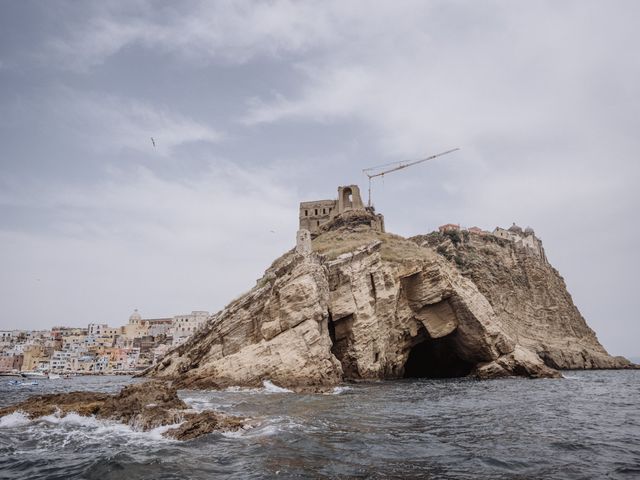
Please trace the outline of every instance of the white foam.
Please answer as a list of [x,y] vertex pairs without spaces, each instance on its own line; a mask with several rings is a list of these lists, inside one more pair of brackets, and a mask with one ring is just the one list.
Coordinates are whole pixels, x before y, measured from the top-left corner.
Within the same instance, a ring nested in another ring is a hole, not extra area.
[[235,386],[231,386],[227,387],[224,391],[226,392],[233,393],[264,393],[263,389],[247,387]]
[[41,417],[40,420],[52,424],[60,425],[77,426],[96,428],[104,426],[104,422],[98,420],[92,416],[89,417],[80,415],[76,413],[72,412],[65,415],[61,416],[59,411],[53,414]]
[[350,390],[352,390],[352,388],[347,386],[338,386],[334,388],[331,394],[336,395],[338,395]]
[[[76,413],[71,413],[64,415],[58,412],[31,420],[22,412],[15,412],[0,418],[0,428],[13,428],[28,425],[30,430],[36,437],[42,437],[43,441],[54,440],[57,446],[63,447],[72,442],[110,438],[121,438],[125,443],[130,441],[137,444],[141,442],[154,444],[158,442],[176,442],[177,440],[162,436],[165,432],[180,425],[179,423],[158,427],[145,432],[139,430],[131,426],[112,420],[97,419],[93,416],[82,416]],[[55,428],[55,433],[51,430],[47,426]]]
[[293,393],[292,390],[277,386],[270,381],[268,380],[264,380],[263,383],[264,388],[265,392],[272,393]]
[[11,428],[26,425],[32,422],[23,412],[17,411],[5,416],[0,417],[0,428]]
[[137,432],[139,433],[143,433],[151,438],[151,439],[159,441],[171,441],[171,439],[163,436],[164,433],[171,429],[179,427],[183,422],[174,424],[157,427],[146,432]]

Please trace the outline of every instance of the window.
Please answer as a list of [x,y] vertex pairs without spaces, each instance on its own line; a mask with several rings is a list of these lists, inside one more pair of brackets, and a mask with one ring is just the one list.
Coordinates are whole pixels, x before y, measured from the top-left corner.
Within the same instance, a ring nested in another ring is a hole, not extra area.
[[318,215],[318,209],[315,209],[315,215]]
[[305,216],[308,216],[308,210],[305,210]]
[[326,214],[326,209],[323,208],[323,214]]

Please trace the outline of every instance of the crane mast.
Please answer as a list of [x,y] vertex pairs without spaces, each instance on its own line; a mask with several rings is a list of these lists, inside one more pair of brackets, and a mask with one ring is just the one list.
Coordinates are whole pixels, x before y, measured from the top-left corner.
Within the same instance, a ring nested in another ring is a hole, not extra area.
[[[368,177],[368,206],[371,207],[371,190],[372,178],[381,177],[387,174],[418,164],[425,162],[450,153],[460,150],[460,148],[454,148],[425,158],[413,161],[407,161],[395,162],[376,166],[363,169],[363,173]],[[392,167],[381,171],[377,171],[386,167]]]

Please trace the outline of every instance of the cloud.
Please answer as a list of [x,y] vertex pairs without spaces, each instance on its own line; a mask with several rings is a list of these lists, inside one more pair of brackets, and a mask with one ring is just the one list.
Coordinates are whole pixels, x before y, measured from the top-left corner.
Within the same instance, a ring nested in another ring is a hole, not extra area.
[[[500,138],[512,142],[534,139],[548,142],[564,135],[568,141],[606,129],[615,130],[608,116],[603,117],[600,99],[604,96],[625,95],[619,100],[637,104],[632,87],[620,92],[619,85],[640,74],[640,62],[616,53],[626,50],[636,36],[631,15],[625,14],[624,9],[610,12],[604,21],[599,9],[569,2],[549,17],[549,4],[526,7],[491,2],[480,9],[454,3],[437,11],[402,3],[398,7],[404,14],[400,23],[389,17],[389,28],[374,31],[379,12],[374,12],[353,25],[352,36],[361,40],[344,43],[329,53],[308,56],[296,64],[301,87],[295,92],[276,92],[272,98],[253,98],[243,119],[248,124],[306,120],[326,122],[342,118],[354,119],[373,129],[380,139],[380,148],[389,155],[413,156],[432,151],[435,146],[472,145]],[[568,21],[571,25],[571,35],[566,34]]]
[[[223,134],[210,126],[160,106],[156,106],[133,99],[119,97],[114,95],[59,89],[48,102],[51,114],[57,118],[57,126],[65,130],[65,136],[75,139],[76,143],[94,152],[112,152],[124,149],[131,149],[168,156],[178,147],[189,142],[207,142],[216,143],[223,139]],[[151,140],[152,136],[156,144],[154,149]]]
[[[246,170],[219,160],[197,179],[186,181],[163,179],[147,169],[138,168],[112,172],[109,179],[98,184],[64,189],[41,186],[40,195],[34,196],[15,186],[0,197],[0,206],[40,211],[45,220],[35,229],[10,228],[6,226],[0,230],[0,260],[10,276],[4,275],[0,283],[7,326],[27,323],[32,327],[82,320],[121,324],[129,313],[125,309],[141,308],[145,314],[163,316],[196,309],[218,310],[231,299],[252,286],[272,260],[294,245],[297,214],[295,194],[279,183],[279,173],[270,168]],[[55,318],[54,312],[66,312],[65,317]],[[40,300],[34,304],[30,301],[32,295]],[[30,308],[20,308],[27,302]]]
[[128,46],[137,45],[159,53],[176,54],[186,59],[209,62],[215,60],[234,63],[244,63],[258,55],[277,56],[283,53],[300,53],[316,47],[320,44],[334,44],[338,41],[332,24],[340,20],[336,2],[330,2],[320,8],[316,5],[288,0],[254,2],[246,0],[213,2],[195,1],[163,7],[154,2],[143,1],[99,6],[92,11],[84,25],[74,25],[62,34],[49,39],[47,50],[61,60],[61,66],[84,72],[102,63]]

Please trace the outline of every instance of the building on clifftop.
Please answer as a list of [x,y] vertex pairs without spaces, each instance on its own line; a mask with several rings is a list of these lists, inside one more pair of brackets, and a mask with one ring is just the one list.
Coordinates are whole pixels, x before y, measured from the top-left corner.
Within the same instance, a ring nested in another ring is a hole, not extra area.
[[540,239],[536,237],[533,229],[529,227],[523,230],[523,229],[514,223],[507,230],[497,226],[492,233],[495,236],[514,242],[518,247],[525,248],[528,252],[532,253],[542,259],[546,263],[548,263],[545,252]]
[[[372,207],[365,207],[361,197],[358,185],[338,186],[338,198],[333,200],[322,200],[301,202],[299,212],[299,229],[311,232],[312,236],[319,234],[321,226],[333,219],[338,215],[348,211],[360,210],[374,213]],[[384,231],[384,220],[382,215],[378,214],[379,222],[371,226],[377,230]]]

